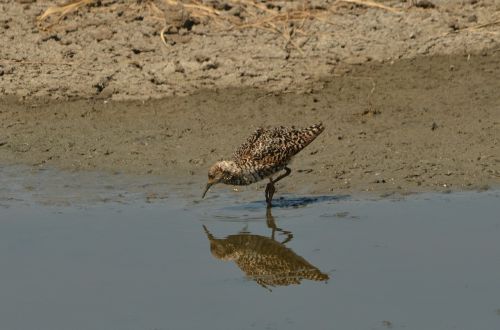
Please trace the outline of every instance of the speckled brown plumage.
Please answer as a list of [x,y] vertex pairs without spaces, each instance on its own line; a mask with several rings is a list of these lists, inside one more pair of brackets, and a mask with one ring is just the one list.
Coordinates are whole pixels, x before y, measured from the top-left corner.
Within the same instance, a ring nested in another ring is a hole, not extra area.
[[[325,128],[321,123],[303,129],[289,128],[281,126],[269,129],[259,128],[249,137],[245,143],[236,150],[231,160],[223,161],[218,162],[211,167],[208,174],[209,180],[203,196],[204,196],[212,184],[221,182],[226,184],[239,185],[247,185],[270,177],[270,181],[266,188],[266,200],[269,207],[275,190],[274,183],[289,175],[291,171],[287,166],[294,156],[313,141]],[[273,180],[271,176],[285,169],[285,173]]]

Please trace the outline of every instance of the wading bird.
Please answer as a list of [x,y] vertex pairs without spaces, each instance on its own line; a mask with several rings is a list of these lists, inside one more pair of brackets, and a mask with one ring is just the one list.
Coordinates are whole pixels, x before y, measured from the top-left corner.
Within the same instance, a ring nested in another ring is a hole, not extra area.
[[[324,129],[323,125],[320,123],[303,129],[281,127],[277,127],[269,129],[259,128],[249,137],[245,143],[236,150],[231,160],[225,160],[217,162],[209,169],[208,176],[208,182],[202,196],[203,199],[212,185],[219,183],[234,185],[248,185],[269,177],[270,182],[266,185],[265,195],[267,206],[270,207],[275,190],[274,184],[290,174],[291,170],[287,166],[294,156],[313,141]],[[283,170],[286,171],[274,179],[272,176]]]

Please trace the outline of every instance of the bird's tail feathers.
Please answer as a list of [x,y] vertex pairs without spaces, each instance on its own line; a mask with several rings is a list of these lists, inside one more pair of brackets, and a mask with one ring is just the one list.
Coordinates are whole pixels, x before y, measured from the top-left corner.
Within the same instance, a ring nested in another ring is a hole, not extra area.
[[320,123],[313,125],[302,130],[304,134],[304,139],[306,143],[307,144],[311,143],[317,136],[323,132],[325,128],[321,122]]

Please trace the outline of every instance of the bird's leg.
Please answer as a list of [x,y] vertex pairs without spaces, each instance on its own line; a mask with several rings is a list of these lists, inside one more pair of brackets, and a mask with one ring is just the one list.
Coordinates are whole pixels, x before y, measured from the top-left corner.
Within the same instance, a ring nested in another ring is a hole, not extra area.
[[[269,182],[266,186],[265,193],[266,202],[268,201],[269,191]],[[270,179],[271,181],[273,180],[271,179]]]
[[268,183],[266,190],[268,191],[268,195],[266,198],[267,206],[268,208],[272,207],[272,199],[276,189],[275,190],[274,182],[272,181]]
[[[291,173],[291,169],[287,167],[284,168],[285,171],[286,172],[279,176],[274,180],[270,179],[270,183],[267,185],[266,192],[266,200],[269,208],[270,206],[271,208],[271,203],[275,190],[274,183],[275,183],[289,175]],[[269,193],[269,198],[267,197],[267,193]]]
[[284,244],[288,242],[293,238],[293,234],[289,231],[284,230],[281,228],[277,227],[275,220],[270,207],[268,207],[266,211],[266,219],[267,225],[272,231],[271,235],[271,239],[275,240],[275,232],[278,231],[284,235],[287,235],[287,238],[280,244]]
[[273,193],[274,195],[275,189],[274,184],[272,178],[270,178],[270,182],[267,184],[265,192],[267,206],[268,208],[272,206],[271,204]]
[[269,206],[266,211],[266,220],[268,228],[272,229],[271,239],[275,240],[275,232],[277,228],[274,218],[271,212],[271,208]]
[[274,180],[271,181],[274,183],[275,183],[289,175],[291,173],[291,169],[287,167],[284,168],[285,172],[285,173],[279,176]]

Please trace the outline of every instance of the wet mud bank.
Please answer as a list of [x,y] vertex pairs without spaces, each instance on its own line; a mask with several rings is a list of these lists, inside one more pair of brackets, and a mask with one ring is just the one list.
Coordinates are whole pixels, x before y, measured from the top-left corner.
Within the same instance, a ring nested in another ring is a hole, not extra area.
[[[257,126],[291,125],[304,126],[322,121],[326,129],[321,136],[296,157],[292,165],[293,175],[279,183],[278,192],[338,193],[365,192],[380,194],[480,189],[499,185],[500,91],[500,50],[490,50],[487,55],[422,57],[382,64],[373,63],[351,66],[344,72],[318,82],[318,86],[305,93],[273,93],[249,88],[200,91],[190,96],[170,97],[158,100],[121,102],[104,99],[90,99],[65,102],[56,102],[45,99],[19,101],[5,96],[0,102],[0,162],[4,164],[27,164],[36,167],[55,167],[78,170],[98,170],[165,176],[174,181],[203,185],[208,167],[215,161],[229,156]],[[243,189],[262,189],[262,183]]]

